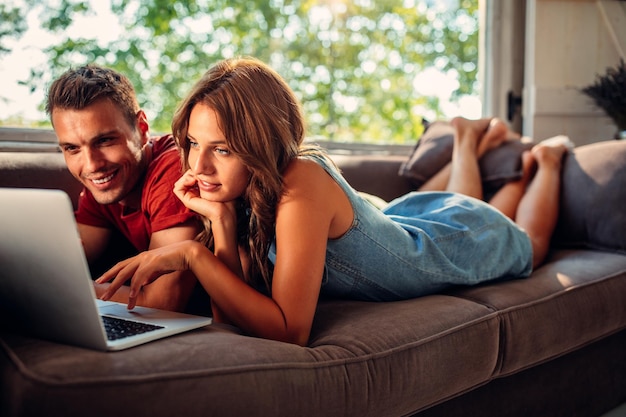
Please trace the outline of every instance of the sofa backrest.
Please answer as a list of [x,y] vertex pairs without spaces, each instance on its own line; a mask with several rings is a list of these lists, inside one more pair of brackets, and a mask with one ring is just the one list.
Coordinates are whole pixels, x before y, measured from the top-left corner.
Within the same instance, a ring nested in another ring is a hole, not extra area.
[[75,207],[77,202],[78,196],[82,188],[81,184],[71,175],[66,167],[64,159],[62,154],[57,152],[0,152],[0,187],[42,188],[49,189],[61,189],[68,193]]
[[[51,188],[62,189],[68,193],[74,204],[76,204],[79,192],[82,188],[78,181],[74,179],[67,169],[62,154],[58,152],[0,152],[0,187]],[[348,181],[357,190],[378,196],[388,201],[407,192],[412,190],[410,183],[404,178],[397,175],[400,165],[407,157],[394,155],[377,156],[373,155],[354,155],[332,154],[332,158],[337,164]]]
[[[553,238],[553,243],[558,246],[572,246],[615,251],[626,253],[626,212],[623,205],[626,200],[626,141],[605,141],[576,148],[564,161],[559,222]],[[0,187],[12,187],[62,189],[67,192],[75,206],[82,186],[68,171],[62,153],[52,150],[20,151],[0,151]],[[406,178],[398,175],[399,169],[408,156],[388,154],[362,154],[330,153],[332,157],[348,181],[356,190],[377,196],[388,201],[414,189]]]

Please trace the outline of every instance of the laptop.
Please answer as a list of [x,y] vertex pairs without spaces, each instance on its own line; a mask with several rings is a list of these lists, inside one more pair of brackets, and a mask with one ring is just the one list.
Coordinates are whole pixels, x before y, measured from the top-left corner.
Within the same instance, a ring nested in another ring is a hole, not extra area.
[[[63,190],[0,188],[0,318],[21,332],[57,342],[105,351],[121,350],[211,324],[212,318],[142,307],[137,307],[129,312],[125,304],[96,299],[92,279],[79,235],[70,198]],[[121,322],[123,329],[108,336],[105,327],[114,327]]]

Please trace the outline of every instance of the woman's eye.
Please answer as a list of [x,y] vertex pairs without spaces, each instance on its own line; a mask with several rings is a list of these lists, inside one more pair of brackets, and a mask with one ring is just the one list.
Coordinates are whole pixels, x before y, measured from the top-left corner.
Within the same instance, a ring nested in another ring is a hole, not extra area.
[[215,150],[215,152],[221,155],[229,155],[230,153],[231,152],[227,149],[226,148],[216,147]]
[[196,148],[198,147],[198,143],[196,141],[189,139],[188,140],[188,141],[190,148]]

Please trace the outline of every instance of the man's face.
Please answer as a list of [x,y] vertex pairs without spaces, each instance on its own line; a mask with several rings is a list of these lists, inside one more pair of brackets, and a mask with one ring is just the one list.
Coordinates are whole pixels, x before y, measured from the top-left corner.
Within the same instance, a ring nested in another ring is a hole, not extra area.
[[106,204],[136,200],[138,196],[130,194],[144,172],[143,147],[146,143],[148,126],[143,112],[139,112],[137,122],[131,126],[117,107],[108,99],[98,101],[82,110],[62,109],[55,109],[52,114],[52,122],[69,171],[92,193],[99,204]]

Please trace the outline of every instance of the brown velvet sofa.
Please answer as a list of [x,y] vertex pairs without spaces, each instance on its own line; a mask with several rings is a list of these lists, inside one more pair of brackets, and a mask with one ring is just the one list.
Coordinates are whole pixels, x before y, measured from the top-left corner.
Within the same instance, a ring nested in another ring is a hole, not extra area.
[[[383,303],[325,300],[319,306],[308,347],[303,347],[245,336],[234,329],[217,325],[116,353],[103,353],[32,338],[6,326],[0,330],[0,416],[410,416],[598,416],[626,400],[626,141],[608,141],[577,148],[567,155],[564,168],[561,216],[549,260],[528,278],[468,288],[454,288],[439,294],[401,302]],[[62,156],[45,147],[25,152],[23,144],[0,154],[0,187],[62,188],[75,199],[80,188],[65,170]],[[413,188],[397,171],[408,155],[336,152],[332,155],[355,188],[388,200]]]

